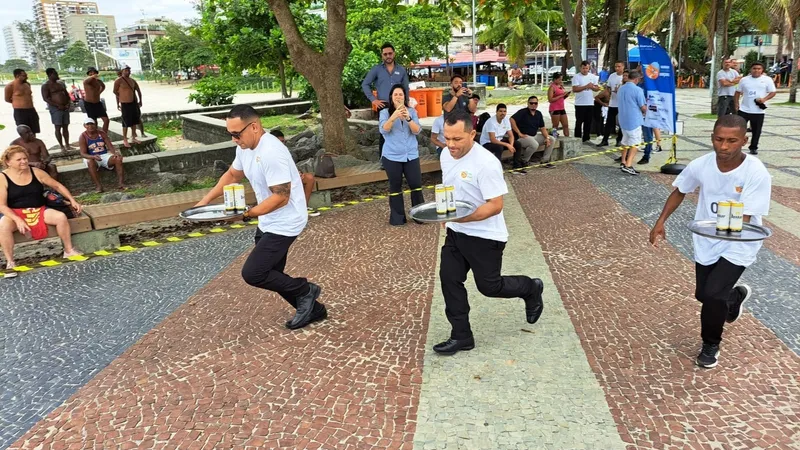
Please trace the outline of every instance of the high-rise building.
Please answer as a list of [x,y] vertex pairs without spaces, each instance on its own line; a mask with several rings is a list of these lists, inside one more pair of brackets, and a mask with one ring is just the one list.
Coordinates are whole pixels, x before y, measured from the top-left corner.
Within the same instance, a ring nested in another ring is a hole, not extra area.
[[[34,16],[39,25],[45,29],[47,29],[56,40],[68,38],[69,32],[67,25],[67,17],[71,15],[83,15],[98,14],[99,10],[95,2],[87,2],[68,0],[33,0],[33,8]],[[111,30],[112,35],[116,30]]]
[[116,25],[114,16],[109,15],[89,14],[71,14],[66,16],[65,22],[67,31],[67,40],[71,44],[77,41],[82,41],[91,49],[95,49],[108,52],[110,48],[115,46],[114,37],[116,30]]
[[142,44],[146,42],[148,33],[151,40],[164,36],[167,24],[174,24],[175,22],[165,17],[141,19],[133,24],[124,28],[119,32],[115,36],[116,47],[125,48],[130,48],[132,47],[141,48]]
[[3,27],[3,34],[9,59],[22,59],[32,63],[34,62],[31,54],[29,45],[24,39],[17,26],[19,22],[16,21],[11,24]]

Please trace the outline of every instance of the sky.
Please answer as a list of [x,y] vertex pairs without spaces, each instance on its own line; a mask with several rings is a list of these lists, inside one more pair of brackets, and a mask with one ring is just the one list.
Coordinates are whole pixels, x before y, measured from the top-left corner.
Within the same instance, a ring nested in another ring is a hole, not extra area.
[[[164,16],[180,22],[184,22],[189,19],[195,18],[197,14],[194,5],[197,0],[140,0],[134,2],[115,0],[93,0],[97,3],[100,14],[115,16],[116,24],[118,30],[142,18],[142,9],[148,17],[157,17]],[[0,29],[17,20],[23,21],[33,19],[32,0],[13,0],[13,6],[4,8],[3,13],[0,17]],[[5,61],[8,57],[5,40],[0,32],[0,61]]]

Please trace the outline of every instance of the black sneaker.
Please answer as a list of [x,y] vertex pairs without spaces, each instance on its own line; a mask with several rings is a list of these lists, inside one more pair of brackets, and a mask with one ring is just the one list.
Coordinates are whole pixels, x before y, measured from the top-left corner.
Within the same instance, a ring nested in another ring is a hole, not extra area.
[[521,175],[529,173],[524,169],[519,168],[521,169],[514,169],[512,173],[517,175]]
[[758,155],[758,151],[753,149],[752,149],[748,152],[753,155]]
[[614,157],[614,162],[620,162],[621,164],[622,159],[622,158],[623,157],[619,156],[615,158]]
[[696,360],[696,364],[700,367],[705,368],[711,368],[715,367],[718,363],[719,349],[719,345],[716,345],[703,343],[701,351]]
[[604,140],[597,144],[595,144],[599,147],[607,146],[609,145],[608,141]]
[[547,163],[542,167],[547,168],[555,168],[556,166],[554,164],[550,163]]
[[642,165],[649,164],[649,158],[643,158],[636,164]]
[[542,297],[543,289],[543,283],[541,279],[535,278],[533,280],[533,291],[523,299],[525,303],[526,319],[528,323],[533,324],[539,320],[543,310],[543,301]]
[[624,167],[620,170],[628,174],[633,175],[637,175],[640,173],[637,171],[632,167]]
[[661,145],[658,145],[655,151],[656,152],[662,152],[663,150]]
[[732,323],[738,320],[741,316],[743,312],[743,304],[751,297],[752,293],[752,289],[748,285],[744,284],[739,285],[734,287],[734,290],[737,290],[742,298],[738,303],[729,308],[728,316],[726,320],[727,323]]

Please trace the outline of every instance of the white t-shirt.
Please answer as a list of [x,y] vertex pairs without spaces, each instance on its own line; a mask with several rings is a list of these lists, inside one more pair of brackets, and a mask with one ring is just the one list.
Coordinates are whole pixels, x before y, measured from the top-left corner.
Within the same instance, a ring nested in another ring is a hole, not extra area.
[[619,75],[615,72],[609,75],[607,82],[607,86],[611,91],[611,95],[609,103],[609,107],[618,107],[618,102],[616,89],[622,85],[622,75]]
[[495,138],[498,140],[502,140],[506,133],[512,129],[509,116],[508,115],[500,122],[497,121],[497,116],[493,115],[489,120],[487,120],[483,127],[480,139],[480,144],[483,145],[491,142],[489,132],[495,133]]
[[[575,93],[574,104],[576,106],[594,106],[594,91],[587,89],[580,92]],[[581,73],[577,73],[572,80],[572,86],[575,87],[588,85],[589,83],[598,84],[599,80],[598,76],[590,73],[586,75],[582,75]]]
[[441,144],[446,145],[446,141],[443,133],[444,119],[443,115],[436,118],[433,123],[431,130],[432,133],[437,133],[437,139]]
[[[494,155],[476,142],[467,154],[459,159],[454,159],[448,150],[443,151],[440,157],[443,181],[444,185],[453,185],[455,189],[455,200],[460,201],[467,201],[479,206],[485,204],[487,200],[507,194],[508,190],[503,174],[501,163]],[[447,227],[454,231],[475,237],[502,242],[507,242],[508,234],[502,210],[499,214],[480,221],[464,223],[447,223]]]
[[255,192],[259,205],[272,195],[269,187],[291,182],[290,200],[288,204],[270,213],[258,217],[259,228],[262,232],[276,234],[284,236],[297,236],[302,232],[308,222],[308,215],[304,191],[298,170],[286,146],[269,133],[265,133],[261,138],[257,147],[252,150],[246,150],[237,146],[236,153],[232,166],[235,170],[243,171]]
[[718,81],[723,79],[731,81],[738,77],[739,75],[737,71],[733,69],[729,69],[728,71],[720,70],[717,75],[718,85],[718,96],[734,96],[736,89],[736,85],[728,86],[724,86]]
[[773,81],[769,76],[762,75],[757,78],[749,76],[743,78],[736,87],[736,91],[742,93],[739,104],[739,109],[744,112],[751,114],[764,114],[764,110],[760,109],[754,102],[755,99],[764,97],[769,93],[777,91]]
[[[672,184],[683,194],[691,193],[699,186],[700,192],[695,216],[695,220],[716,220],[716,202],[732,199],[744,203],[744,215],[751,215],[750,224],[762,225],[762,216],[766,216],[769,211],[771,191],[771,176],[761,161],[753,156],[747,154],[743,163],[734,170],[724,173],[719,170],[716,161],[716,154],[712,152],[690,162]],[[739,242],[707,238],[694,234],[693,237],[696,262],[706,266],[716,263],[721,256],[734,264],[746,267],[755,262],[757,253],[762,245],[762,241],[750,242]]]

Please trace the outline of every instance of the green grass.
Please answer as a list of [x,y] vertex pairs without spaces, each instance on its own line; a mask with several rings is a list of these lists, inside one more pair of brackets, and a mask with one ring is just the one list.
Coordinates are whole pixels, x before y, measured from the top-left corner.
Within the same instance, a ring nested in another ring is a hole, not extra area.
[[717,119],[717,115],[712,113],[699,113],[701,114],[696,114],[692,117],[702,119],[715,120]]
[[0,125],[0,130],[6,129],[5,128],[5,126],[1,124]]
[[774,103],[775,106],[781,106],[796,107],[800,107],[800,103],[791,103],[787,101],[788,102]]
[[153,122],[145,124],[145,131],[161,139],[181,135],[182,133],[182,122],[179,120],[168,120],[170,121]]
[[261,118],[261,122],[265,129],[270,129],[279,128],[286,136],[295,135],[317,124],[317,120],[312,118],[312,119],[299,120],[296,115],[288,115],[262,116]]

